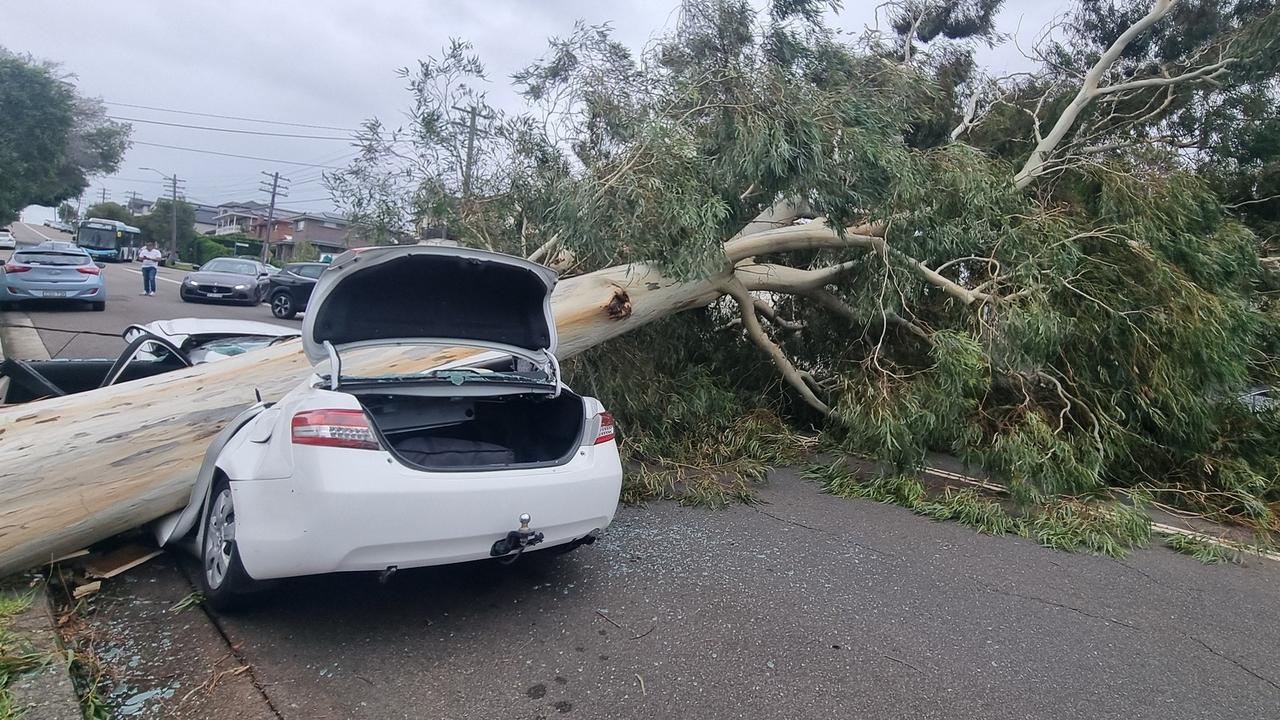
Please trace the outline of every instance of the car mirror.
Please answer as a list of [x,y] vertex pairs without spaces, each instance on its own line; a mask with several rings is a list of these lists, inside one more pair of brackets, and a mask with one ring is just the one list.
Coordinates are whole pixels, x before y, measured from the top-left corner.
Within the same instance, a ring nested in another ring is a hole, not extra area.
[[192,267],[192,271],[198,271],[202,268],[200,265],[193,265]]
[[105,269],[106,265],[103,263],[97,262],[93,263],[101,270],[101,269]]

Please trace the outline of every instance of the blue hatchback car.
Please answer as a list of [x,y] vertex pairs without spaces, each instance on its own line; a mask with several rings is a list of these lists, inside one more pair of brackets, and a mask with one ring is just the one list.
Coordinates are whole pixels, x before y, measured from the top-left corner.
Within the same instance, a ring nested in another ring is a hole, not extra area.
[[102,266],[94,262],[87,252],[71,243],[61,242],[47,242],[36,246],[16,250],[4,265],[0,277],[0,305],[25,304],[43,301],[81,301],[90,303],[93,310],[104,311],[106,302],[106,288],[101,272]]

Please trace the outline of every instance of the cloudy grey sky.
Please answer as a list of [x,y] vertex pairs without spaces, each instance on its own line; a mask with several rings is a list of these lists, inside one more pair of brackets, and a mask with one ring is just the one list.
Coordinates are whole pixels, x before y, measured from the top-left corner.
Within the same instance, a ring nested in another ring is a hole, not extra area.
[[[543,53],[547,37],[568,34],[576,20],[612,24],[618,39],[637,49],[675,23],[678,0],[426,0],[391,2],[327,0],[132,0],[128,2],[65,0],[58,2],[9,2],[0,13],[0,46],[59,62],[77,77],[81,93],[104,98],[111,114],[121,117],[254,131],[344,137],[343,131],[264,124],[143,109],[128,105],[345,128],[373,115],[396,123],[409,98],[394,70],[438,52],[454,36],[470,40],[487,64],[492,82],[491,95],[501,107],[510,95],[505,77]],[[341,166],[354,152],[348,141],[234,134],[135,122],[132,146],[118,174],[95,179],[85,198],[99,199],[104,187],[110,200],[124,201],[131,191],[152,199],[162,191],[160,173],[142,169],[148,167],[185,179],[187,198],[208,203],[264,197],[257,189],[261,171],[278,171],[294,181],[285,208],[300,210],[332,210],[319,176],[326,167]],[[1053,16],[1066,10],[1068,0],[1007,0],[999,22],[1002,31],[1017,34],[1024,48]],[[855,32],[874,22],[877,0],[847,0],[834,25]],[[1011,42],[980,54],[982,63],[997,72],[1029,67]],[[237,158],[162,147],[158,144],[260,158]],[[33,207],[24,218],[37,223],[51,213]]]

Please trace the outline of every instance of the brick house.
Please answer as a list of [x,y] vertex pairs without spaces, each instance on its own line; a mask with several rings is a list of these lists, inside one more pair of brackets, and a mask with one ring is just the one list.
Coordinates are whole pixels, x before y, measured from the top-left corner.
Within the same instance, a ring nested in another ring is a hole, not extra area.
[[321,254],[338,254],[360,243],[350,222],[344,217],[335,213],[319,212],[291,213],[292,235],[277,251],[277,255],[282,260],[288,262],[293,256],[295,247],[303,241],[315,247]]

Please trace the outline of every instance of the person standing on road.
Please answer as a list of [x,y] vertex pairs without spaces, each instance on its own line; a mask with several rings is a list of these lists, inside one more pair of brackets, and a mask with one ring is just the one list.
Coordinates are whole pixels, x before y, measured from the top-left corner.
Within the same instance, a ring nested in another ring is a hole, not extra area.
[[148,241],[143,250],[139,251],[138,256],[142,264],[142,273],[144,290],[142,294],[149,296],[155,295],[156,285],[156,277],[158,270],[158,262],[162,257],[162,253],[154,247],[154,242]]

